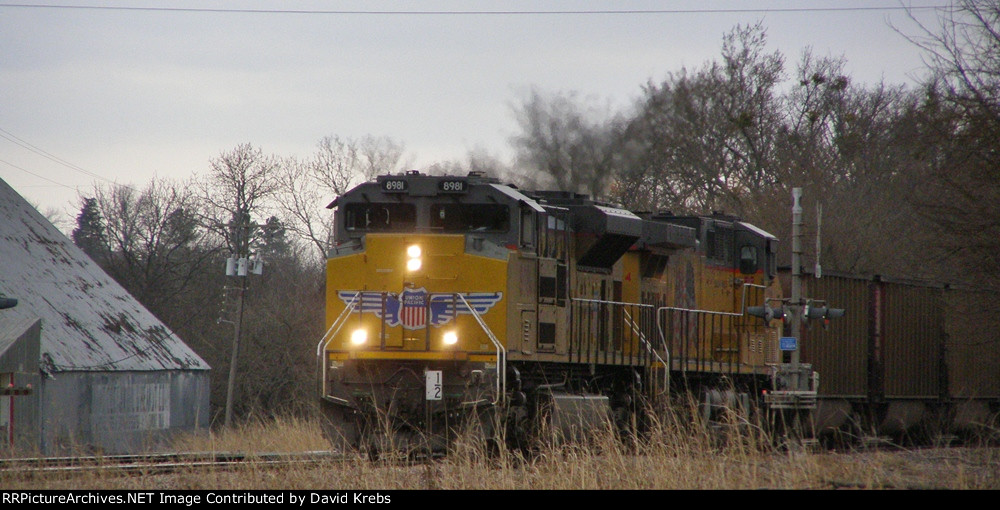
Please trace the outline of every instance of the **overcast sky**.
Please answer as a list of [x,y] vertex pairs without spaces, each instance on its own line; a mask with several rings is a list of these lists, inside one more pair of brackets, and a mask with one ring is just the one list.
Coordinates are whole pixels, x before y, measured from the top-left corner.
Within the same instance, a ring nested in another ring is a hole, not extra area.
[[[518,129],[511,110],[533,86],[544,92],[574,91],[617,109],[633,103],[648,80],[660,81],[683,67],[696,68],[719,55],[723,35],[736,25],[761,21],[767,29],[769,48],[786,55],[786,71],[792,71],[804,47],[819,55],[843,56],[854,82],[913,84],[925,73],[920,51],[891,28],[890,22],[910,34],[918,31],[896,0],[802,1],[384,1],[56,0],[37,2],[0,0],[0,177],[42,209],[56,208],[72,219],[78,212],[78,192],[86,193],[98,181],[145,185],[153,176],[183,179],[206,172],[211,159],[245,141],[273,155],[309,157],[322,136],[388,136],[404,144],[410,166],[418,169],[439,161],[461,160],[474,148],[509,160],[509,139]],[[918,10],[913,13],[931,27],[936,26],[934,10]],[[942,0],[902,2],[917,7],[948,4]],[[139,9],[91,9],[72,6],[143,7]],[[563,11],[534,15],[528,11]],[[214,11],[174,10],[185,7]]]

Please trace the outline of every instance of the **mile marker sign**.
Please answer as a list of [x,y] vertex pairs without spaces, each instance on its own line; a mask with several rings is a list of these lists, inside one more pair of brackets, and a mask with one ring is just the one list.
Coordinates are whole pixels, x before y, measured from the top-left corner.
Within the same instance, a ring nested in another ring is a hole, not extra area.
[[426,400],[442,400],[442,395],[443,391],[442,386],[442,371],[425,371],[426,383]]

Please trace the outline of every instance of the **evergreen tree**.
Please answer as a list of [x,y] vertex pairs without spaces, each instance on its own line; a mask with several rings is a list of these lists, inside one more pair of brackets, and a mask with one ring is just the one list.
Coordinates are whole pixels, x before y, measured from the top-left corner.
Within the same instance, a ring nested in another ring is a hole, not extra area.
[[72,233],[73,242],[93,260],[103,266],[109,249],[105,229],[105,224],[96,199],[85,197],[79,214],[77,218],[77,226]]
[[260,241],[259,252],[264,259],[270,261],[283,260],[291,258],[293,254],[292,249],[286,235],[286,228],[282,221],[275,216],[270,216],[261,228],[261,237]]

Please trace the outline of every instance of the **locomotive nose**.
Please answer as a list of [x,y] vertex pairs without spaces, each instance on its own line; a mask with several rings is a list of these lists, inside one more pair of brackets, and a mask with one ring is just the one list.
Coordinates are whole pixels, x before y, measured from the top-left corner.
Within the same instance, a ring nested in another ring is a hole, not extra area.
[[329,303],[328,318],[346,313],[350,320],[333,341],[347,351],[364,351],[443,352],[450,356],[467,351],[493,351],[493,345],[473,315],[477,315],[497,333],[506,326],[504,315],[487,313],[502,299],[507,273],[505,261],[466,253],[466,239],[463,235],[371,233],[364,240],[364,249],[353,255],[329,260],[328,268],[328,286],[336,286],[339,299]]

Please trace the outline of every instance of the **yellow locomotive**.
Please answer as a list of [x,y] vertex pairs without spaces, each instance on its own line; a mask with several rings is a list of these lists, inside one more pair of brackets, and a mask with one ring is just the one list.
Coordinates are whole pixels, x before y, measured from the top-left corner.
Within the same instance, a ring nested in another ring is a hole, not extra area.
[[328,419],[327,434],[336,441],[373,450],[420,445],[445,449],[449,435],[472,417],[492,434],[501,422],[508,441],[522,441],[542,421],[565,434],[608,418],[624,429],[635,424],[644,400],[677,389],[695,390],[709,412],[716,404],[764,404],[762,393],[782,394],[777,330],[745,314],[747,307],[777,298],[774,236],[732,217],[636,213],[599,203],[573,192],[527,192],[477,173],[461,176],[433,176],[410,172],[362,184],[335,199],[336,239],[327,263],[327,331],[317,346],[321,405]]

